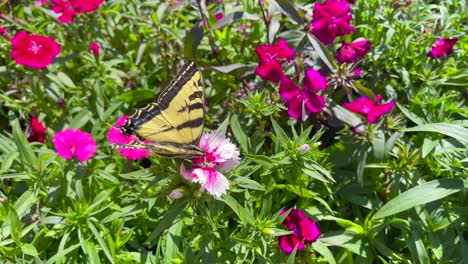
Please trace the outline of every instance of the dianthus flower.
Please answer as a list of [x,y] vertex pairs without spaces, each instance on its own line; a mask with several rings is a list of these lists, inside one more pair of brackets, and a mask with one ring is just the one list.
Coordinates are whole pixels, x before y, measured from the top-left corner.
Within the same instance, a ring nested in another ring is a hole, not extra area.
[[92,42],[89,47],[90,51],[92,52],[94,56],[98,56],[100,53],[100,47],[99,43],[95,42]]
[[92,12],[105,2],[102,0],[70,0],[66,1],[62,0],[52,0],[53,4],[52,5],[52,9],[55,13],[59,13],[61,14],[58,18],[59,21],[63,23],[69,23],[73,21],[75,15],[83,13],[88,13]]
[[18,64],[37,69],[45,68],[49,65],[53,63],[53,59],[58,56],[61,51],[60,45],[50,37],[46,37],[38,35],[31,34],[31,35],[24,31],[21,31],[14,36],[11,40],[12,49],[10,53],[11,58]]
[[[134,142],[139,142],[141,141],[137,136],[133,135],[124,135],[118,127],[123,126],[129,116],[123,115],[114,125],[114,126],[109,129],[108,136],[108,142],[112,144],[121,145],[129,145]],[[149,157],[150,153],[148,149],[144,148],[117,147],[117,151],[124,157],[132,160],[136,160]]]
[[305,72],[302,89],[297,86],[292,80],[285,76],[284,75],[280,84],[279,91],[280,97],[287,101],[285,103],[288,109],[287,111],[288,115],[295,119],[301,119],[304,114],[308,114],[320,112],[322,111],[326,104],[325,98],[315,93],[316,92],[322,90],[327,90],[328,84],[326,77],[322,75],[317,71],[309,67]]
[[337,51],[336,59],[341,63],[352,63],[365,56],[369,50],[371,46],[371,42],[367,40],[359,40],[349,44],[346,40],[342,41],[342,45]]
[[[387,103],[382,104],[378,104],[373,100],[365,97],[361,97],[356,100],[349,103],[345,102],[344,107],[351,111],[365,116],[369,123],[375,123],[379,118],[381,116],[388,112],[395,106],[395,102],[392,101]],[[379,101],[383,98],[380,95],[375,98]]]
[[217,131],[212,131],[211,133],[202,135],[198,144],[199,148],[205,151],[205,155],[194,159],[192,161],[193,168],[188,171],[182,163],[180,167],[181,174],[188,180],[197,183],[201,184],[201,191],[205,190],[214,196],[218,197],[225,193],[229,187],[229,182],[225,176],[216,169],[217,168],[227,171],[232,170],[235,166],[239,164],[239,156],[240,154],[235,145]]
[[92,136],[88,133],[80,130],[67,129],[56,133],[52,141],[57,151],[58,155],[64,158],[69,159],[73,159],[74,155],[80,162],[84,162],[90,158],[97,151],[97,147],[95,141]]
[[[292,209],[289,214],[284,220],[283,225],[286,226],[289,231],[293,231],[293,233],[288,235],[279,236],[278,240],[281,250],[287,254],[291,254],[296,246],[298,252],[304,248],[306,244],[311,244],[317,240],[320,236],[320,231],[314,220],[305,216],[302,210],[296,209]],[[285,214],[288,210],[282,210],[281,215]]]
[[449,55],[453,53],[453,48],[456,43],[457,43],[458,39],[456,38],[451,39],[443,38],[435,41],[435,45],[431,47],[431,50],[427,56],[431,58],[441,58]]
[[34,116],[29,120],[29,127],[28,129],[29,133],[28,138],[27,138],[29,142],[39,142],[44,143],[45,139],[46,128],[44,124],[40,121],[38,117]]
[[295,50],[289,47],[287,43],[284,39],[279,39],[275,45],[268,45],[262,44],[258,47],[255,50],[259,59],[259,64],[254,73],[262,78],[262,79],[271,81],[277,83],[281,80],[284,75],[280,60],[285,59],[288,63],[294,58],[295,54]]
[[345,0],[326,0],[323,4],[318,2],[314,3],[312,19],[312,27],[311,31],[323,44],[330,44],[334,42],[337,37],[352,33],[355,29],[350,24],[353,15],[350,12],[350,7]]

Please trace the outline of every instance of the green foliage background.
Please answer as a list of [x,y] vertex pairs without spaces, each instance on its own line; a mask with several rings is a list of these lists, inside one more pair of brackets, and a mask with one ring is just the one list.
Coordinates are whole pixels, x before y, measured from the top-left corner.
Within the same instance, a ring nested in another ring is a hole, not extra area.
[[[258,62],[254,49],[260,44],[273,43],[282,36],[298,51],[297,61],[287,67],[286,74],[294,74],[296,65],[301,73],[307,64],[333,74],[337,66],[332,56],[339,45],[321,46],[307,35],[313,2],[273,0],[261,4],[252,0],[211,2],[108,1],[93,13],[80,15],[71,24],[61,24],[49,7],[35,7],[32,1],[4,1],[0,7],[5,16],[0,23],[12,35],[22,30],[54,38],[63,47],[60,56],[46,70],[36,70],[17,65],[9,58],[10,42],[4,37],[0,42],[0,194],[0,259],[6,263],[291,263],[462,263],[468,262],[467,228],[468,202],[467,158],[468,132],[467,106],[468,66],[468,11],[465,0],[421,1],[358,0],[352,6],[354,33],[343,38],[349,41],[362,37],[372,41],[372,49],[359,66],[364,76],[353,84],[361,94],[382,94],[398,106],[373,127],[363,122],[363,133],[352,133],[345,124],[355,124],[358,117],[338,106],[346,99],[342,90],[329,91],[329,109],[302,122],[294,122],[288,117],[275,85],[252,74]],[[240,148],[243,162],[228,176],[231,186],[227,194],[216,200],[181,178],[178,169],[181,161],[154,156],[151,161],[131,162],[120,156],[107,142],[107,132],[119,117],[154,100],[155,96],[174,76],[185,59],[196,59],[204,74],[207,105],[206,130],[223,129]],[[320,239],[297,254],[285,255],[277,245],[277,236],[289,233],[281,224],[280,210],[292,207],[302,209],[317,222],[322,234]],[[59,158],[51,142],[54,133],[67,128],[80,129],[92,134],[100,148],[94,157],[85,163]],[[459,38],[454,54],[443,60],[430,59],[426,55],[434,41],[441,37]],[[38,115],[48,128],[46,143],[27,143],[25,132],[30,115]],[[92,40],[101,44],[101,54],[95,58],[88,50]],[[184,197],[176,201],[167,195],[177,188],[184,190]],[[297,149],[307,143],[312,148],[302,156]],[[221,12],[225,17],[217,22],[213,15]],[[248,25],[243,31],[236,28],[243,24]],[[56,103],[64,98],[64,107]]]

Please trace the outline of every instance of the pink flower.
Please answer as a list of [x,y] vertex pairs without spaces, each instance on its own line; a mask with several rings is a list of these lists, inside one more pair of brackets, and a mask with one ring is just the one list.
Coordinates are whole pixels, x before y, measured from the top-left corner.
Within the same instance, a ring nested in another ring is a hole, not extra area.
[[302,90],[292,80],[285,76],[283,78],[280,84],[279,91],[280,97],[286,100],[287,112],[293,119],[301,119],[305,113],[306,114],[321,112],[326,104],[325,98],[313,92],[327,89],[328,85],[326,77],[322,76],[318,71],[308,68],[306,71],[306,76],[304,77]]
[[[344,107],[351,111],[365,116],[369,123],[375,123],[379,117],[387,113],[395,106],[395,102],[392,101],[387,103],[377,105],[375,101],[365,97],[361,97],[356,100],[349,103],[345,102]],[[375,98],[380,101],[383,98],[380,95]]]
[[29,121],[29,133],[28,138],[27,138],[29,142],[39,142],[44,143],[45,139],[46,128],[42,122],[35,116],[33,116]]
[[[305,244],[311,244],[319,238],[321,233],[313,219],[309,218],[304,214],[302,210],[296,209],[292,209],[288,216],[284,219],[283,225],[287,227],[288,230],[293,231],[293,234],[278,237],[279,247],[287,254],[291,254],[295,247],[297,246],[297,252],[301,250],[305,247]],[[281,215],[285,214],[288,210],[284,210],[279,214]]]
[[360,68],[356,67],[353,72],[356,77],[361,77],[362,75],[362,70]]
[[314,3],[313,13],[312,18],[312,28],[311,32],[324,44],[330,44],[334,42],[337,37],[349,34],[356,29],[349,24],[352,18],[352,14],[350,12],[350,7],[345,0],[326,0],[324,4],[318,3]]
[[214,16],[216,20],[219,20],[223,18],[224,16],[222,12],[215,14]]
[[9,33],[5,30],[6,29],[0,26],[0,35],[5,36],[9,35],[7,34]]
[[436,40],[434,46],[432,46],[431,50],[427,56],[431,58],[441,58],[449,55],[453,53],[453,48],[456,43],[457,43],[458,39],[456,38],[451,39],[443,38],[442,39]]
[[68,159],[72,159],[74,155],[81,163],[87,160],[97,151],[97,147],[94,139],[89,133],[78,130],[67,129],[56,133],[52,141],[57,151],[59,156]]
[[36,0],[34,4],[36,7],[41,7],[45,5],[50,1],[48,0]]
[[277,83],[281,80],[284,74],[281,66],[280,59],[283,59],[289,62],[294,58],[295,54],[295,50],[289,47],[287,43],[284,39],[279,39],[276,45],[268,45],[262,44],[258,47],[255,50],[259,59],[259,64],[253,73],[264,79]]
[[205,190],[209,193],[216,197],[219,197],[226,192],[229,187],[229,182],[225,176],[217,171],[214,167],[197,167],[190,169],[192,170],[187,170],[183,164],[181,164],[180,169],[181,173],[184,177],[186,179],[195,183],[199,183],[201,186],[201,191]]
[[243,23],[245,24],[241,24],[241,25],[237,27],[237,31],[242,31],[246,29],[247,28],[247,24]]
[[53,63],[53,59],[58,56],[61,51],[61,46],[50,37],[46,37],[32,34],[30,36],[26,31],[21,31],[14,36],[11,40],[12,49],[10,53],[11,58],[18,64],[37,69],[45,68],[49,65]]
[[342,45],[337,51],[336,59],[341,63],[352,63],[365,56],[369,50],[371,46],[371,42],[367,40],[362,40],[356,41],[351,44],[350,45],[346,40],[342,41]]
[[193,159],[193,164],[197,165],[201,165],[203,164],[211,166],[215,166],[227,171],[231,170],[240,163],[239,160],[240,160],[239,156],[240,154],[235,145],[231,143],[229,139],[226,138],[217,131],[213,131],[209,134],[203,133],[197,146],[201,149],[205,151],[205,156],[200,157]]
[[205,156],[199,157],[192,160],[193,168],[187,170],[183,164],[180,167],[181,174],[188,180],[197,183],[201,184],[201,191],[205,190],[214,196],[218,197],[225,193],[229,187],[229,183],[226,177],[221,173],[217,171],[216,167],[225,171],[229,171],[239,164],[239,156],[240,154],[235,145],[217,131],[213,131],[207,135],[206,133],[202,134],[198,147],[206,152]]
[[[138,137],[134,135],[127,135],[129,136],[124,135],[118,127],[125,125],[126,120],[129,116],[123,115],[114,125],[114,126],[109,129],[108,135],[108,139],[109,143],[114,144],[128,145],[136,141],[141,141]],[[135,148],[117,147],[118,152],[123,156],[127,158],[132,160],[136,160],[149,157],[151,153],[145,148]]]
[[53,4],[51,9],[56,13],[62,13],[58,18],[59,21],[63,23],[69,23],[73,21],[75,15],[83,13],[88,13],[92,12],[105,2],[102,0],[70,0],[66,1],[62,0],[52,0]]
[[94,54],[92,55],[98,56],[100,53],[100,45],[96,42],[92,42],[89,47],[90,51]]

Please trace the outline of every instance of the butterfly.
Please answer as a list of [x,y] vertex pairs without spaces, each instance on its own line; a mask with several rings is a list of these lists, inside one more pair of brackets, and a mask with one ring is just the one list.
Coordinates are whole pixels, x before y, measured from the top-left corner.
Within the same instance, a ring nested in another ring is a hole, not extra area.
[[167,157],[182,158],[190,159],[198,156],[202,156],[206,153],[196,146],[200,139],[204,125],[204,88],[202,75],[194,61],[187,61],[182,67],[175,77],[161,93],[156,102],[151,103],[141,109],[137,109],[135,113],[127,119],[125,124],[118,129],[125,135],[134,135],[143,141],[134,141],[128,147],[141,148],[149,148],[151,152]]

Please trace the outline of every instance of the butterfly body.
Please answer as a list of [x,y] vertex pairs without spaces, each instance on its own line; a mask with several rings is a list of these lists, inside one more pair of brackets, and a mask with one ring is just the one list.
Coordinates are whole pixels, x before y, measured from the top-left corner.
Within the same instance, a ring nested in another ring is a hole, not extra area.
[[162,156],[182,158],[192,158],[205,155],[204,151],[196,146],[202,133],[204,124],[204,91],[202,75],[193,61],[187,61],[176,76],[170,83],[161,93],[158,98],[156,103],[150,103],[146,107],[139,109],[131,116],[127,119],[125,124],[118,128],[126,135],[135,135],[144,142],[135,143],[130,145],[130,147],[140,148],[147,147],[153,152]]

